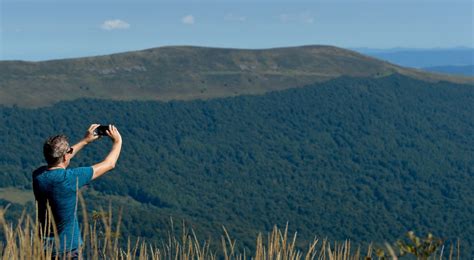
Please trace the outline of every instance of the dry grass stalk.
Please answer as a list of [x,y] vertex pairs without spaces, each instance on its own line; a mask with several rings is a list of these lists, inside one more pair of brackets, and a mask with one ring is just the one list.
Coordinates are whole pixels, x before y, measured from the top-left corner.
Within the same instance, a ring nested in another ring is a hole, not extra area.
[[[80,253],[87,259],[112,259],[129,260],[133,259],[174,260],[191,260],[218,259],[218,253],[213,251],[208,241],[200,242],[193,230],[189,231],[183,222],[182,232],[179,238],[174,234],[173,222],[171,219],[172,232],[168,232],[168,238],[162,242],[161,246],[152,245],[141,239],[137,239],[134,244],[128,237],[126,247],[122,247],[119,240],[120,235],[121,209],[115,225],[112,216],[112,209],[110,205],[107,212],[94,212],[92,216],[92,224],[89,220],[84,201],[80,193],[78,199],[82,207],[83,221],[84,227],[82,232],[84,245]],[[231,238],[227,229],[223,228],[224,234],[221,238],[221,255],[226,260],[242,260],[246,259],[263,260],[297,260],[301,259],[310,260],[316,259],[321,260],[337,260],[376,259],[371,255],[374,251],[372,243],[368,247],[366,256],[361,256],[360,248],[353,250],[350,240],[339,243],[330,243],[325,239],[321,241],[315,238],[304,251],[297,247],[297,232],[289,236],[288,223],[283,231],[276,226],[267,236],[266,241],[261,233],[257,235],[255,251],[250,257],[247,251],[238,252],[236,241]],[[5,242],[0,242],[0,259],[36,259],[40,260],[53,259],[67,259],[66,255],[59,255],[53,258],[53,248],[59,245],[58,233],[55,227],[54,219],[48,217],[46,226],[41,227],[37,215],[34,220],[23,211],[15,226],[5,220],[5,214],[9,206],[0,210],[0,224],[3,229]],[[460,258],[459,240],[457,245],[451,245],[447,259]],[[397,259],[395,251],[390,244],[384,245],[389,253],[389,259]],[[54,240],[45,246],[43,237],[50,233],[54,233]],[[432,259],[444,259],[444,249]],[[48,209],[49,216],[52,210]]]

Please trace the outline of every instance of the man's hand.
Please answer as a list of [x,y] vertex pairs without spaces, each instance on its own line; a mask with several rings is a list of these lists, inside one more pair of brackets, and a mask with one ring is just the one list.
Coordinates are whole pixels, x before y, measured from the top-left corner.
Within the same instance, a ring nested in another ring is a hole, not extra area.
[[106,131],[107,135],[111,138],[114,143],[120,143],[122,142],[122,138],[117,128],[113,125],[109,125],[109,130]]
[[98,139],[100,136],[94,134],[95,129],[101,125],[99,124],[92,124],[88,129],[83,139],[87,144],[88,144]]

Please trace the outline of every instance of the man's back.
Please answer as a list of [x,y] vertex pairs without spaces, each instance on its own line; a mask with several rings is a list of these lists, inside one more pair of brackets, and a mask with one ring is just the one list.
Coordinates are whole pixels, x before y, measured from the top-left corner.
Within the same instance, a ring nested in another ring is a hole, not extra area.
[[[78,203],[77,190],[88,183],[88,182],[101,176],[114,168],[121,152],[122,140],[121,136],[118,130],[114,125],[104,126],[100,128],[106,131],[97,131],[101,125],[93,123],[88,129],[83,139],[74,145],[70,147],[67,136],[61,134],[48,138],[43,145],[43,154],[48,166],[40,167],[33,172],[33,187],[36,200],[38,204],[38,218],[43,227],[50,227],[42,230],[47,234],[41,234],[47,244],[45,249],[53,248],[53,255],[64,252],[66,256],[74,258],[79,258],[82,251],[82,241],[77,217]],[[83,148],[87,145],[96,140],[103,135],[108,135],[113,142],[112,148],[104,160],[89,167],[83,167],[68,169],[71,159]],[[59,236],[60,247],[57,249],[54,237],[54,229]],[[48,204],[51,210],[54,223],[47,220]]]
[[[82,242],[77,216],[77,190],[88,183],[92,179],[93,173],[92,167],[84,167],[69,169],[65,169],[61,168],[48,171],[47,167],[40,167],[33,172],[33,186],[35,197],[38,203],[38,217],[43,227],[47,224],[45,219],[47,211],[47,205],[50,205],[60,240],[60,248],[59,252],[66,251],[70,251],[79,247]],[[48,235],[52,236],[52,233]]]

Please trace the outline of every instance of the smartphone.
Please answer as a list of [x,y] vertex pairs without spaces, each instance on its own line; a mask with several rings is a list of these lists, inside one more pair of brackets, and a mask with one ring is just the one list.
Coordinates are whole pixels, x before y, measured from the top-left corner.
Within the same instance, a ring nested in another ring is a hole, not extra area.
[[101,125],[95,129],[94,134],[97,135],[101,136],[105,136],[107,135],[106,131],[109,130],[109,125]]

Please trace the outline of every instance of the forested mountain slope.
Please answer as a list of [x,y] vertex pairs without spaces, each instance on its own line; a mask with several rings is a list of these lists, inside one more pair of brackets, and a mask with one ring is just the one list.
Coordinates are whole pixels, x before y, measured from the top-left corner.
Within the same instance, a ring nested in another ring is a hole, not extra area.
[[[450,241],[461,238],[465,255],[472,255],[474,222],[474,90],[472,85],[460,85],[446,82],[430,83],[396,74],[376,79],[344,77],[304,87],[269,93],[259,96],[244,96],[203,101],[143,102],[137,101],[127,102],[83,99],[38,109],[0,107],[0,185],[30,188],[30,172],[42,162],[42,142],[48,135],[65,132],[74,141],[79,139],[90,122],[115,123],[121,131],[124,139],[123,153],[115,170],[92,185],[86,192],[90,208],[107,205],[110,197],[115,210],[123,206],[124,233],[154,239],[166,237],[165,228],[171,217],[191,223],[201,237],[209,237],[217,244],[224,224],[233,236],[245,246],[252,247],[256,232],[269,230],[275,223],[282,226],[288,222],[292,231],[297,230],[302,238],[309,240],[317,236],[334,240],[351,239],[356,242],[373,241],[392,241],[412,229],[421,233],[429,231]],[[111,144],[106,140],[100,140],[86,148],[76,159],[73,165],[87,165],[102,158]]]

